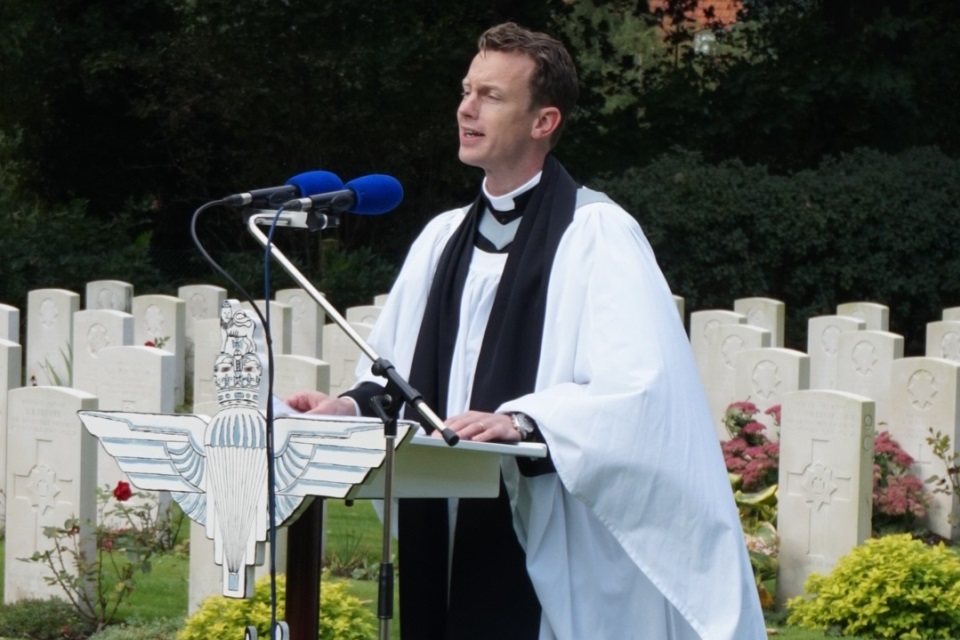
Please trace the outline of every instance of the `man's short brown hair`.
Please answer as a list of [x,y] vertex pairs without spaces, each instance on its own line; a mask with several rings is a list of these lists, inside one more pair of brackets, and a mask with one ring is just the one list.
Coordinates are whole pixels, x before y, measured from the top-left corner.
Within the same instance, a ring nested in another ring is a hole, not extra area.
[[510,21],[490,28],[481,35],[478,41],[478,51],[521,52],[534,60],[535,66],[531,79],[532,108],[551,106],[557,107],[561,114],[561,124],[551,138],[551,146],[555,146],[567,120],[573,112],[579,93],[577,73],[571,57],[562,43],[547,34],[530,31]]

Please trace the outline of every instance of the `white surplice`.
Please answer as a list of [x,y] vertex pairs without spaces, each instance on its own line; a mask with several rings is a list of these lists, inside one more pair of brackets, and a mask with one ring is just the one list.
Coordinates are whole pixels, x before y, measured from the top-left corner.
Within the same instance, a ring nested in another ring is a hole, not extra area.
[[[504,475],[513,507],[515,529],[526,552],[527,568],[543,608],[540,639],[751,640],[766,638],[764,623],[735,505],[699,374],[672,296],[639,225],[621,208],[586,189],[580,189],[575,217],[561,240],[551,273],[536,391],[504,404],[498,411],[522,411],[537,421],[558,472],[531,478],[521,477],[512,458],[504,458]],[[407,377],[430,287],[441,252],[468,209],[456,209],[434,218],[415,241],[368,342]],[[477,356],[506,256],[475,250],[463,292],[460,330],[453,357],[446,416],[467,410]],[[357,367],[362,380],[373,380],[366,360]]]

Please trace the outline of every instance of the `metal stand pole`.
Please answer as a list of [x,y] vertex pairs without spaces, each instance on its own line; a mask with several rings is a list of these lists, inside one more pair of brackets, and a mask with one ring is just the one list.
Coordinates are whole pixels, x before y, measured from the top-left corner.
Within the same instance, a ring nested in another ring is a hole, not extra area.
[[[326,299],[275,246],[269,244],[268,238],[257,228],[257,224],[272,224],[277,214],[273,211],[252,214],[248,221],[248,231],[265,248],[269,247],[270,256],[277,260],[285,270],[347,335],[373,363],[371,372],[387,380],[385,393],[371,400],[374,410],[384,423],[384,435],[385,441],[382,556],[379,576],[378,615],[380,622],[380,640],[390,640],[390,625],[393,617],[394,573],[391,539],[393,508],[394,461],[397,431],[397,420],[404,401],[414,407],[424,419],[428,426],[440,432],[448,445],[452,446],[459,442],[459,437],[449,429],[424,401],[421,395],[399,374],[391,363],[379,357],[365,341]],[[310,228],[302,212],[280,214],[278,225]],[[318,619],[319,611],[312,608],[310,602],[301,602],[301,606],[307,610],[298,614],[299,620],[308,615]],[[307,591],[312,591],[311,585],[318,585],[319,576],[302,575]],[[300,588],[288,578],[288,605],[290,590]],[[316,525],[310,523],[303,535],[309,536]],[[314,607],[319,607],[318,599],[313,599]],[[281,637],[290,631],[280,630]],[[288,606],[288,617],[291,613]]]
[[[252,236],[265,248],[270,247],[270,254],[311,298],[323,308],[327,316],[333,320],[374,364],[373,373],[386,377],[389,382],[397,385],[399,394],[395,397],[413,406],[423,418],[431,429],[438,430],[449,445],[454,446],[460,438],[451,430],[445,426],[443,422],[423,400],[422,396],[407,383],[395,370],[389,362],[379,357],[376,353],[314,286],[299,271],[279,249],[269,243],[268,239],[257,227],[257,223],[271,225],[278,212],[268,211],[251,215],[248,221],[248,229]],[[277,226],[300,227],[307,228],[301,212],[282,212]]]
[[390,640],[390,628],[393,617],[394,583],[394,567],[392,561],[392,541],[393,495],[395,444],[397,433],[397,414],[401,404],[395,400],[388,392],[371,400],[374,410],[384,423],[385,447],[382,537],[382,547],[378,593],[378,616],[380,623],[380,640]]

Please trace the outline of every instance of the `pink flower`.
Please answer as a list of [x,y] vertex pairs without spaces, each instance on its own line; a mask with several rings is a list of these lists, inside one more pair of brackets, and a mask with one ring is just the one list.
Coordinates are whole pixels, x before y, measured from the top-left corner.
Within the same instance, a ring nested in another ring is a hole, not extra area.
[[760,434],[766,429],[765,425],[759,422],[755,421],[751,421],[742,427],[742,433],[747,436]]
[[910,467],[915,463],[914,459],[901,448],[898,442],[891,437],[888,431],[882,431],[876,437],[874,446],[875,456],[879,457],[882,456],[897,465],[902,469],[906,469]]
[[781,405],[777,404],[767,409],[764,413],[773,417],[774,421],[778,426],[781,422]]
[[722,451],[726,457],[738,457],[742,455],[748,444],[742,438],[738,437],[722,443],[721,446]]

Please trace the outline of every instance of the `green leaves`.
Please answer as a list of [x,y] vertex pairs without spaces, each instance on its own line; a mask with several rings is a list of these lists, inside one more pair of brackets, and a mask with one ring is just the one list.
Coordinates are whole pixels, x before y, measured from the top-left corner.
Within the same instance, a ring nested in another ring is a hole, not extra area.
[[710,164],[697,154],[677,151],[641,168],[597,184],[636,216],[650,240],[673,291],[685,297],[687,309],[729,308],[735,298],[756,295],[774,297],[787,303],[787,346],[805,350],[806,322],[811,316],[834,313],[837,303],[871,299],[891,306],[891,330],[905,336],[906,345],[922,344],[926,323],[941,316],[941,309],[954,305],[960,286],[960,258],[954,249],[960,242],[960,226],[955,224],[954,202],[960,201],[960,162],[930,147],[892,155],[864,149],[841,157],[824,160],[817,169],[784,176],[736,161]]
[[804,586],[810,598],[797,597],[786,603],[790,611],[789,624],[811,629],[839,628],[844,635],[859,635],[875,638],[956,638],[960,632],[960,556],[942,545],[928,546],[906,534],[871,539],[840,560],[828,577],[813,573]]
[[[256,582],[253,599],[236,599],[214,596],[206,599],[195,613],[188,618],[183,629],[178,635],[178,640],[207,640],[211,638],[241,638],[248,625],[256,626],[259,637],[271,637],[269,628],[271,617],[269,576],[265,576]],[[321,592],[320,637],[342,640],[365,640],[376,637],[373,615],[364,607],[360,600],[347,593],[345,583],[329,580],[325,575]],[[281,574],[276,576],[277,614],[280,619],[284,617],[286,583],[285,576]]]
[[[110,488],[97,490],[98,516],[96,524],[69,517],[62,527],[46,526],[42,532],[53,544],[53,548],[20,560],[44,564],[50,572],[44,579],[47,584],[60,587],[78,617],[90,626],[99,629],[114,622],[119,606],[135,589],[137,576],[151,572],[151,559],[155,554],[171,550],[184,519],[183,512],[170,506],[162,508],[158,499],[141,495],[139,504],[125,502],[130,496],[128,483],[121,482],[111,497]],[[111,498],[117,502],[112,507]]]

